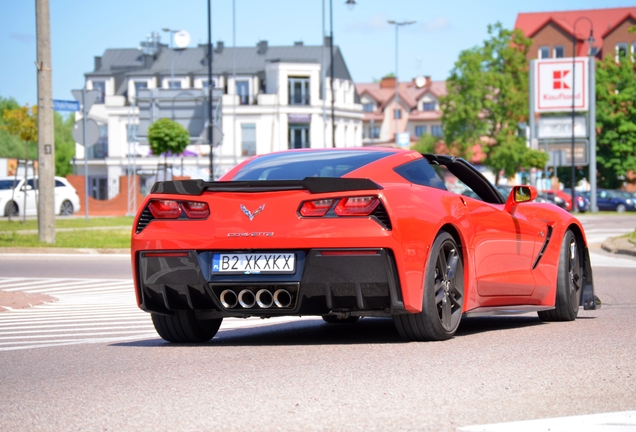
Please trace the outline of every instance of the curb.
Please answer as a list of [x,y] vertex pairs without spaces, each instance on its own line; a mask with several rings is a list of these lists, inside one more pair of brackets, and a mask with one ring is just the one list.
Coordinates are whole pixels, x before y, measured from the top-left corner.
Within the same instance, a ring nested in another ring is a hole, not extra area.
[[615,254],[623,255],[636,256],[636,246],[632,243],[625,237],[615,237],[606,240],[601,246],[602,249],[608,252]]

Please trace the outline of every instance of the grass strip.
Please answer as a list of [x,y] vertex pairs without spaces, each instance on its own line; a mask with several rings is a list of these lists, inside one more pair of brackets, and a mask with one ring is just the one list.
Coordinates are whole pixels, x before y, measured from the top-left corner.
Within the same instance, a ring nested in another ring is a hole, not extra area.
[[14,232],[5,234],[0,234],[0,247],[50,247],[73,248],[130,248],[131,234],[130,229],[112,229],[108,230],[81,230],[66,232],[56,232],[56,242],[52,244],[42,243],[39,240],[38,234],[18,234]]
[[[132,227],[134,217],[100,217],[90,218],[87,223],[85,218],[75,217],[60,217],[56,218],[56,228],[84,228],[110,226],[123,226]],[[37,219],[27,219],[23,224],[21,218],[15,217],[11,221],[5,220],[0,220],[0,232],[5,231],[38,230],[38,223]]]

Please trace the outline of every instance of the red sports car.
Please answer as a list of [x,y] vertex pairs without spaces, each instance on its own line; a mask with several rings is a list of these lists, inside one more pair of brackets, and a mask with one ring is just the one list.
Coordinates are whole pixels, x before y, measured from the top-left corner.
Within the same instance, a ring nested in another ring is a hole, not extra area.
[[477,170],[462,158],[386,148],[292,150],[253,157],[231,170],[219,181],[186,180],[155,183],[136,217],[132,237],[132,260],[138,307],[150,313],[158,334],[169,342],[204,342],[215,336],[224,317],[322,316],[327,323],[353,323],[361,317],[393,317],[398,332],[408,340],[445,340],[454,336],[463,316],[528,313],[536,311],[543,321],[574,321],[581,305],[587,310],[601,307],[594,293],[592,272],[584,230],[579,221],[567,212],[551,204],[533,203],[537,191],[532,186],[515,186],[506,198]]

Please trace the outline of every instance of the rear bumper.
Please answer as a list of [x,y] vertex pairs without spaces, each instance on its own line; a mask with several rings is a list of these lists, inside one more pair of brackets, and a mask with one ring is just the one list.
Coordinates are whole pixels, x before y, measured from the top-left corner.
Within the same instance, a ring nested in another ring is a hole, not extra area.
[[[169,256],[171,251],[161,250],[161,256],[152,256],[154,251],[138,251],[135,258],[135,271],[137,294],[140,308],[146,311],[170,315],[179,310],[193,310],[208,317],[232,317],[298,315],[324,315],[330,313],[340,313],[371,316],[388,316],[405,312],[394,256],[390,250],[381,248],[347,249],[316,249],[285,251],[296,253],[297,265],[294,274],[257,274],[219,275],[211,272],[214,251],[175,251],[179,256]],[[275,303],[269,306],[256,304],[247,308],[240,303],[222,301],[222,292],[238,298],[242,291],[248,291],[244,297],[255,296],[263,289],[273,296],[279,289],[289,293],[291,302],[282,305]]]

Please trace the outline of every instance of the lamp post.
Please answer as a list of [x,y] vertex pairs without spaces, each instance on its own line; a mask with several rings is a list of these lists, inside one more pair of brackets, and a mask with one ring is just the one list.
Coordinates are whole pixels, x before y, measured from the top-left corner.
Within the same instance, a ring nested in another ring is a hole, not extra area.
[[169,85],[169,89],[171,84],[174,79],[174,56],[173,41],[173,37],[174,33],[176,33],[180,31],[181,30],[173,30],[169,28],[162,28],[162,31],[165,32],[169,33],[170,37],[169,48],[170,48],[171,66],[171,80]]
[[208,97],[207,101],[208,105],[208,142],[210,147],[209,152],[209,159],[210,181],[214,181],[214,177],[213,130],[213,119],[212,106],[213,108],[212,100],[213,92],[212,69],[212,64],[213,58],[211,36],[211,0],[207,0],[208,29],[208,42],[207,46],[208,66],[208,86],[207,84]]
[[[332,133],[332,147],[336,147],[335,138],[335,132],[336,128],[335,123],[335,108],[334,104],[335,102],[334,79],[334,48],[333,35],[333,0],[330,0],[330,75],[331,97],[331,111]],[[347,0],[345,3],[351,11],[354,6],[356,4],[355,0]]]
[[397,115],[398,109],[398,85],[399,81],[398,76],[398,30],[400,26],[404,26],[413,24],[417,21],[409,21],[397,22],[393,20],[389,20],[388,23],[394,25],[395,25],[395,44],[396,42],[395,51],[395,81],[396,79],[395,88],[395,92],[394,103],[396,108],[394,109],[395,129],[395,139],[396,147],[398,144],[398,119]]
[[[572,109],[571,113],[572,119],[571,150],[571,194],[572,208],[571,210],[574,214],[577,210],[575,195],[575,114],[575,69],[576,47],[577,38],[576,33],[576,25],[582,18],[588,21],[590,25],[590,35],[587,40],[588,46],[588,54],[592,52],[592,44],[594,43],[593,32],[593,23],[588,17],[582,16],[574,20],[573,29],[573,41],[572,64]],[[595,101],[590,101],[590,104],[595,103]],[[582,87],[586,84],[582,83]]]

